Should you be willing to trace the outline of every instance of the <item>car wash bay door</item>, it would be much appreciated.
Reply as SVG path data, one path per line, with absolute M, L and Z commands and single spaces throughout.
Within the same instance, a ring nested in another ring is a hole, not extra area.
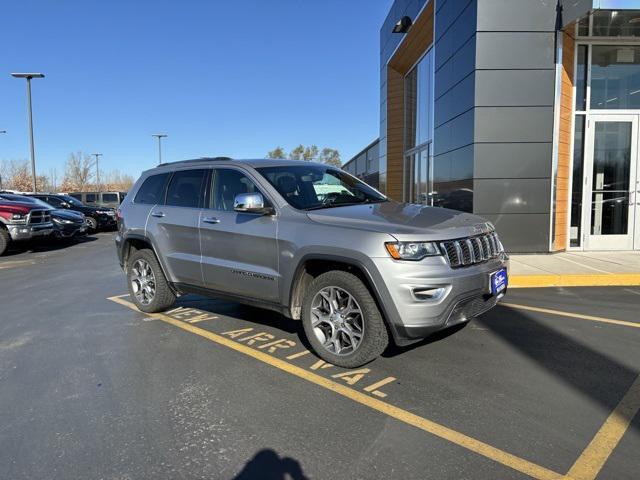
M 623 250 L 640 249 L 640 216 L 638 212 L 640 203 L 640 184 L 638 162 L 638 115 L 590 115 L 587 122 L 585 157 L 583 209 L 583 232 L 585 232 L 584 245 L 586 250 Z

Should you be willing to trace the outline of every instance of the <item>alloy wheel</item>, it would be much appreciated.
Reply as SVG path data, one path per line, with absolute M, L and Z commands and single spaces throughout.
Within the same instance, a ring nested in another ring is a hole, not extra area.
M 137 259 L 131 269 L 131 284 L 133 292 L 138 302 L 144 305 L 149 305 L 154 299 L 156 291 L 156 286 L 155 277 L 152 269 L 147 261 L 143 259 Z
M 320 290 L 314 297 L 311 304 L 311 317 L 312 327 L 317 338 L 324 348 L 332 354 L 343 356 L 352 354 L 357 350 L 362 340 L 364 332 L 364 320 L 362 311 L 355 298 L 348 292 L 340 287 L 329 286 Z

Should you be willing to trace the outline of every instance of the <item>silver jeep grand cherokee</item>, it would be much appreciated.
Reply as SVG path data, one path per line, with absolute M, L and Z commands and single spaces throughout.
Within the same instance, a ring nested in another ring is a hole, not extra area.
M 143 173 L 119 208 L 116 243 L 120 262 L 126 273 L 131 297 L 142 312 L 158 312 L 168 309 L 180 294 L 193 293 L 220 297 L 268 308 L 302 322 L 308 340 L 319 357 L 338 366 L 357 367 L 370 361 L 382 353 L 391 338 L 397 345 L 408 345 L 436 331 L 467 321 L 494 306 L 507 290 L 507 257 L 492 225 L 477 216 L 445 209 L 397 203 L 337 167 L 309 162 L 281 160 L 235 160 L 219 157 L 164 164 Z

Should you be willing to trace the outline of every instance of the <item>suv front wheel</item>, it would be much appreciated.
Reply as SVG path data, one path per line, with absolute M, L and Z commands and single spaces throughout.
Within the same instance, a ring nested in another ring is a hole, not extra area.
M 167 310 L 175 301 L 176 297 L 169 285 L 165 277 L 158 261 L 153 251 L 149 249 L 141 249 L 133 252 L 128 259 L 127 278 L 129 291 L 130 295 L 138 309 L 147 313 L 155 313 Z
M 317 355 L 329 363 L 346 368 L 354 368 L 370 362 L 381 354 L 389 343 L 386 326 L 374 299 L 368 289 L 359 278 L 350 273 L 342 271 L 330 271 L 315 278 L 308 287 L 304 297 L 302 309 L 302 320 L 306 336 Z

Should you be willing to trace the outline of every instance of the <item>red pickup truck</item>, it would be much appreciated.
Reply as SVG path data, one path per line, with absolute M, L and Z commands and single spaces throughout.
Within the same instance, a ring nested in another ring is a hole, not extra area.
M 4 253 L 12 241 L 20 241 L 48 235 L 52 233 L 53 227 L 49 210 L 43 208 L 33 204 L 12 202 L 0 202 L 0 256 Z

